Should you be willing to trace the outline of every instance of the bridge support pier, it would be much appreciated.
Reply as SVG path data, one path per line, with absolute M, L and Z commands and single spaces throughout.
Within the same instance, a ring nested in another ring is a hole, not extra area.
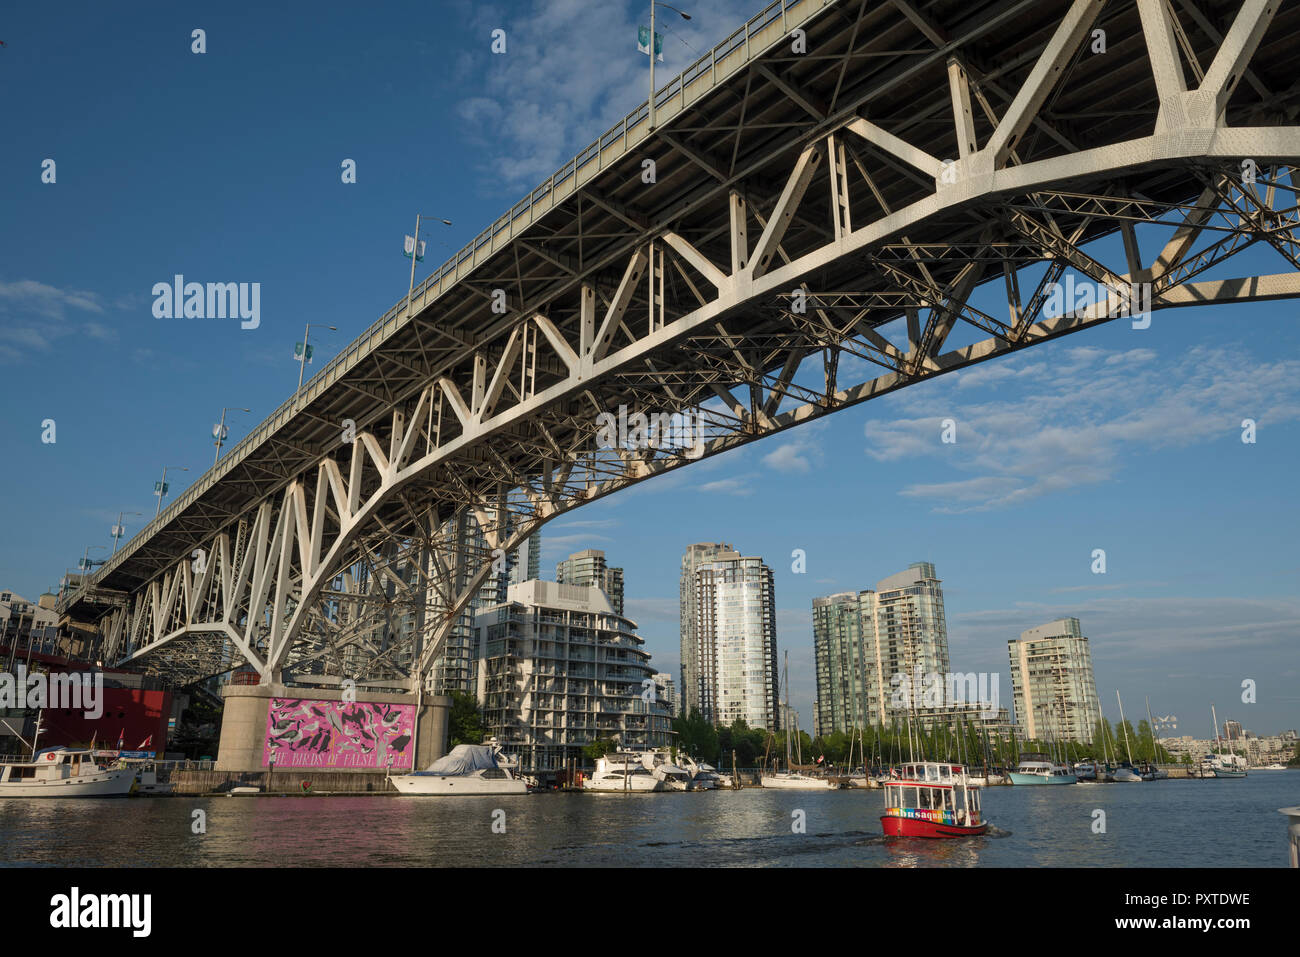
M 273 700 L 300 702 L 289 711 L 305 712 L 303 717 L 282 719 L 288 724 L 276 731 L 275 762 L 277 768 L 288 769 L 385 773 L 386 761 L 376 760 L 366 735 L 375 736 L 374 727 L 382 722 L 370 704 L 391 715 L 394 709 L 406 712 L 398 720 L 403 727 L 410 725 L 407 716 L 418 708 L 415 694 L 369 692 L 359 688 L 355 695 L 355 706 L 345 702 L 342 690 L 289 687 L 276 685 L 226 685 L 223 691 L 225 703 L 215 770 L 246 773 L 267 771 L 268 718 Z M 392 765 L 395 773 L 423 768 L 446 753 L 452 698 L 444 696 L 424 696 L 419 703 L 419 729 L 415 739 L 418 752 L 412 765 L 410 743 Z M 377 716 L 362 727 L 345 717 L 356 705 Z M 396 749 L 403 744 L 400 734 L 394 736 L 381 731 L 377 734 Z M 341 752 L 341 746 L 350 744 L 348 734 L 357 731 L 357 749 Z M 359 763 L 349 766 L 337 762 L 342 752 Z M 336 757 L 334 763 L 318 763 L 332 753 Z M 323 719 L 313 708 L 326 714 Z M 280 705 L 280 714 L 289 713 Z M 316 747 L 308 747 L 315 738 Z

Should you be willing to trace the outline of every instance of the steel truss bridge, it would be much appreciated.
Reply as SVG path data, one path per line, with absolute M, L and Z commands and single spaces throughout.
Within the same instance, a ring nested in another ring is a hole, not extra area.
M 418 286 L 131 541 L 62 607 L 79 620 L 99 620 L 104 659 L 138 664 L 182 684 L 247 663 L 268 683 L 355 680 L 360 686 L 412 688 L 430 672 L 457 620 L 502 554 L 556 515 L 696 460 L 661 430 L 636 447 L 602 444 L 600 412 L 696 413 L 704 431 L 703 456 L 711 456 L 923 380 L 1125 316 L 1134 286 L 1149 290 L 1151 310 L 1300 296 L 1295 165 L 1300 164 L 1300 11 L 1280 0 L 789 0 L 773 4 L 656 94 L 657 129 L 643 103 Z M 1268 249 L 1280 272 L 1211 280 L 1204 275 L 1251 246 Z M 1068 275 L 1110 290 L 1097 304 L 1049 313 L 1049 293 Z M 841 379 L 842 365 L 874 370 L 866 382 Z M 992 313 L 971 305 L 976 291 L 1001 303 Z

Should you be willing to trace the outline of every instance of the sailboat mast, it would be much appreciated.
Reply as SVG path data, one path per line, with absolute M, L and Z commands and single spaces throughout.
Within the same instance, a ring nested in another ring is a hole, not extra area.
M 1212 702 L 1212 717 L 1214 725 L 1215 743 L 1215 754 L 1221 754 L 1221 750 L 1219 734 L 1217 723 L 1217 713 L 1214 705 Z
M 788 649 L 785 652 L 785 714 L 784 716 L 787 726 L 785 730 L 786 748 L 786 771 L 790 772 L 790 760 L 791 756 L 789 718 L 790 718 L 788 662 Z
M 1149 696 L 1146 696 L 1145 701 L 1146 709 L 1148 716 L 1148 722 L 1149 730 L 1152 739 L 1153 751 L 1151 758 L 1152 765 L 1156 764 L 1158 760 L 1158 753 L 1159 751 L 1154 722 L 1150 711 Z
M 1121 718 L 1121 726 L 1124 732 L 1126 747 L 1126 752 L 1130 765 L 1132 762 L 1132 757 L 1122 705 L 1122 700 L 1117 688 L 1117 700 L 1119 703 L 1119 707 Z

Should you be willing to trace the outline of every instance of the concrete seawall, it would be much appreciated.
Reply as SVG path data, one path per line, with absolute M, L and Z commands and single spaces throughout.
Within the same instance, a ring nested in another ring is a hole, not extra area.
M 236 772 L 212 770 L 176 770 L 170 779 L 175 785 L 174 794 L 194 796 L 228 792 L 232 787 L 248 786 L 261 788 L 263 793 L 288 795 L 349 794 L 395 795 L 399 793 L 387 782 L 385 773 L 372 771 L 327 771 L 319 772 L 307 769 L 270 772 L 268 785 L 268 772 Z M 311 787 L 304 788 L 304 781 Z

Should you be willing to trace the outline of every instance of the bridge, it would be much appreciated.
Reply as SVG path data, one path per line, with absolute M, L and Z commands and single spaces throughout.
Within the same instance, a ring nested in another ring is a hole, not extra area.
M 248 665 L 264 686 L 339 683 L 414 691 L 430 673 L 468 604 L 508 552 L 551 518 L 640 482 L 927 379 L 1098 325 L 1174 308 L 1300 296 L 1295 166 L 1300 160 L 1300 12 L 1278 0 L 787 0 L 773 3 L 655 94 L 654 129 L 646 102 L 597 139 L 418 285 L 137 535 L 60 607 L 72 617 L 99 622 L 104 660 L 139 665 L 181 684 Z M 1212 279 L 1205 276 L 1248 248 L 1266 249 L 1279 270 Z M 611 441 L 602 425 L 620 409 L 655 417 L 631 442 Z M 1053 293 L 1074 279 L 1103 291 L 1092 300 L 1052 306 Z M 843 368 L 865 368 L 870 378 L 844 381 Z

